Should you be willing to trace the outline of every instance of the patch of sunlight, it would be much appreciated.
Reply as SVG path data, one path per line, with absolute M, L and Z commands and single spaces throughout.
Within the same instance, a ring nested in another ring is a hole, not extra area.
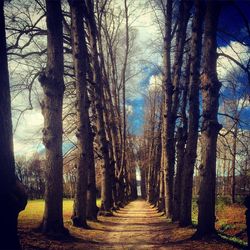
M 22 211 L 19 215 L 19 220 L 41 220 L 43 215 L 45 203 L 44 200 L 40 199 L 41 200 L 29 200 L 27 205 L 24 211 Z M 70 219 L 71 215 L 72 215 L 73 203 L 73 199 L 64 199 L 63 202 L 63 211 L 64 217 L 66 220 Z M 101 203 L 101 199 L 97 199 L 97 206 L 100 207 Z

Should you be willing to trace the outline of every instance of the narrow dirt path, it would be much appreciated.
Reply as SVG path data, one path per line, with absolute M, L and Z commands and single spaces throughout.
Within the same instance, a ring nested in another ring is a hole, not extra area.
M 31 231 L 27 232 L 22 236 L 24 245 L 24 249 L 100 249 L 104 250 L 123 249 L 135 250 L 138 249 L 173 249 L 177 250 L 184 249 L 215 249 L 217 250 L 238 249 L 226 243 L 215 241 L 193 241 L 189 240 L 196 229 L 190 228 L 178 228 L 177 225 L 167 222 L 166 218 L 160 214 L 145 201 L 141 200 L 137 200 L 130 203 L 125 207 L 114 213 L 114 216 L 110 217 L 99 217 L 97 222 L 90 222 L 89 224 L 91 228 L 90 230 L 81 229 L 70 226 L 70 221 L 66 222 L 67 227 L 68 227 L 73 238 L 70 240 L 58 241 L 52 240 L 48 241 L 45 237 Z

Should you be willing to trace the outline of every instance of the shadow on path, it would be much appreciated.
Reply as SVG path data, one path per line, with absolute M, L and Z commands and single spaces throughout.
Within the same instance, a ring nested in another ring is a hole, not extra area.
M 173 250 L 190 249 L 214 249 L 218 250 L 239 249 L 239 248 L 219 239 L 207 241 L 195 241 L 190 239 L 194 232 L 195 228 L 179 228 L 177 224 L 169 223 L 165 217 L 149 204 L 145 201 L 141 200 L 137 200 L 130 203 L 124 208 L 114 212 L 114 216 L 110 217 L 99 216 L 97 221 L 88 223 L 92 229 L 88 230 L 72 227 L 70 220 L 66 220 L 66 225 L 70 231 L 71 237 L 60 241 L 49 239 L 40 234 L 35 233 L 31 228 L 23 226 L 20 230 L 22 240 L 23 248 L 28 250 L 35 249 L 54 249 L 58 250 L 63 249 L 85 249 L 89 250 L 96 249 L 106 250 L 123 249 L 134 250 L 141 249 L 145 250 L 152 249 L 169 249 Z

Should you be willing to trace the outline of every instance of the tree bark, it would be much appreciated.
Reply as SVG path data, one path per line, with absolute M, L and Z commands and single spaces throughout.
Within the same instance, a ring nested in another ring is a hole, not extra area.
M 199 126 L 199 105 L 200 67 L 201 54 L 202 40 L 202 31 L 204 11 L 204 7 L 202 1 L 196 0 L 195 3 L 195 12 L 192 24 L 192 31 L 190 59 L 190 65 L 189 100 L 189 110 L 188 131 L 187 142 L 184 159 L 184 165 L 181 184 L 181 188 L 180 192 L 181 194 L 180 211 L 180 226 L 189 226 L 192 222 L 191 213 L 192 203 L 192 197 L 193 177 L 194 167 L 197 155 L 198 128 Z
M 197 231 L 195 235 L 197 237 L 204 237 L 212 235 L 215 233 L 215 196 L 216 174 L 216 150 L 218 133 L 222 126 L 218 123 L 217 116 L 219 104 L 219 92 L 221 85 L 217 78 L 216 65 L 217 58 L 216 51 L 217 47 L 216 40 L 216 35 L 219 16 L 221 7 L 219 1 L 207 1 L 207 4 L 205 18 L 204 41 L 204 53 L 203 72 L 201 77 L 202 97 L 203 99 L 202 104 L 203 110 L 202 117 L 203 115 L 201 138 L 201 163 L 200 168 L 201 180 L 198 204 L 198 224 Z
M 86 58 L 88 55 L 86 50 L 83 20 L 83 3 L 78 0 L 69 0 L 71 11 L 71 33 L 72 39 L 73 61 L 74 69 L 75 73 L 76 91 L 77 126 L 76 136 L 78 140 L 77 147 L 78 147 L 77 168 L 76 189 L 74 203 L 74 209 L 72 217 L 73 224 L 74 226 L 88 228 L 86 219 L 87 215 L 87 193 L 89 170 L 93 168 L 94 164 L 93 151 L 93 141 L 90 137 L 92 133 L 91 128 L 89 114 L 89 100 L 87 92 L 87 84 L 86 73 L 87 63 Z
M 127 137 L 126 133 L 127 133 L 126 129 L 127 131 L 126 111 L 126 73 L 128 57 L 129 49 L 129 30 L 128 17 L 129 19 L 128 13 L 128 9 L 127 0 L 124 0 L 125 16 L 125 27 L 126 33 L 125 46 L 125 56 L 123 65 L 121 78 L 122 94 L 122 101 L 123 105 L 122 107 L 123 113 L 122 122 L 123 126 L 122 135 L 122 148 L 121 165 L 121 169 L 122 173 L 119 177 L 119 178 L 123 178 L 123 176 L 126 171 L 126 153 L 127 147 L 126 149 L 127 142 L 126 144 Z
M 236 168 L 236 161 L 237 147 L 237 143 L 238 127 L 238 123 L 236 123 L 235 126 L 233 133 L 233 140 L 232 157 L 232 171 L 231 188 L 231 202 L 234 203 L 236 202 L 236 180 L 235 176 Z
M 4 12 L 4 1 L 0 1 L 0 64 L 1 65 L 0 70 L 0 205 L 0 218 L 1 222 L 0 233 L 0 249 L 21 249 L 17 229 L 17 220 L 19 212 L 25 208 L 27 201 L 27 196 L 20 182 L 15 178 L 15 167 L 13 145 L 12 120 L 11 119 L 11 102 L 10 89 L 6 43 L 5 23 Z
M 63 40 L 62 17 L 61 4 L 60 0 L 46 0 L 47 20 L 46 18 L 47 28 L 47 61 L 46 70 L 41 73 L 39 79 L 44 92 L 44 98 L 41 105 L 42 113 L 44 117 L 43 142 L 45 147 L 46 161 L 46 177 L 45 200 L 45 209 L 41 226 L 42 232 L 54 235 L 61 235 L 66 233 L 63 223 L 63 212 L 62 208 L 63 194 L 63 167 L 62 144 L 62 110 L 64 89 L 63 70 L 64 70 L 63 59 Z
M 169 128 L 169 132 L 167 136 L 167 145 L 168 149 L 167 160 L 167 166 L 169 170 L 169 192 L 170 190 L 169 210 L 171 210 L 171 216 L 173 219 L 173 213 L 172 208 L 173 210 L 174 197 L 173 188 L 174 184 L 173 181 L 175 162 L 175 127 L 177 116 L 177 112 L 180 105 L 179 103 L 180 95 L 180 84 L 181 72 L 183 61 L 184 47 L 186 38 L 187 26 L 190 15 L 190 10 L 192 6 L 192 1 L 188 1 L 182 0 L 179 5 L 178 22 L 178 26 L 176 34 L 176 49 L 174 61 L 173 72 L 173 78 L 172 82 L 173 86 L 172 100 L 171 111 L 171 118 L 170 122 L 168 126 Z
M 176 170 L 174 190 L 174 207 L 172 221 L 178 221 L 180 216 L 181 194 L 181 181 L 182 179 L 184 162 L 185 148 L 187 137 L 187 122 L 186 109 L 187 103 L 188 87 L 189 83 L 190 67 L 190 59 L 187 55 L 188 59 L 186 61 L 185 79 L 184 82 L 182 89 L 182 93 L 181 116 L 181 120 L 182 126 L 178 128 L 177 133 L 176 139 L 177 141 L 176 145 L 177 151 L 177 157 Z
M 85 17 L 87 25 L 90 47 L 91 59 L 93 67 L 93 78 L 95 89 L 95 98 L 96 98 L 95 102 L 97 118 L 97 128 L 98 134 L 100 141 L 100 148 L 103 159 L 102 172 L 102 178 L 101 201 L 102 199 L 101 209 L 104 215 L 111 215 L 110 210 L 112 207 L 112 191 L 110 175 L 110 171 L 109 146 L 106 136 L 104 118 L 103 99 L 104 101 L 103 89 L 104 87 L 101 70 L 99 62 L 97 46 L 97 28 L 94 13 L 94 6 L 93 1 L 89 0 L 85 0 Z
M 173 187 L 173 165 L 171 161 L 174 160 L 170 157 L 172 156 L 171 145 L 172 144 L 170 136 L 171 132 L 172 115 L 171 114 L 172 100 L 173 88 L 171 80 L 171 69 L 170 71 L 171 65 L 170 59 L 171 37 L 172 13 L 172 0 L 168 0 L 166 6 L 165 27 L 164 47 L 163 64 L 163 81 L 164 95 L 163 118 L 163 122 L 162 145 L 162 158 L 161 162 L 164 175 L 164 192 L 165 212 L 167 217 L 171 218 L 172 214 L 172 209 Z

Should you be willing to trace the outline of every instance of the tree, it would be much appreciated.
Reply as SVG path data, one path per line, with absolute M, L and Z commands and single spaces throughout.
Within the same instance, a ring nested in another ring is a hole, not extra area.
M 46 4 L 47 16 L 46 20 L 47 26 L 47 62 L 46 69 L 40 73 L 39 79 L 44 93 L 44 98 L 41 104 L 42 112 L 44 117 L 43 142 L 45 147 L 46 161 L 46 177 L 45 200 L 45 209 L 41 226 L 42 233 L 53 235 L 63 235 L 68 231 L 64 228 L 63 219 L 62 203 L 63 195 L 63 167 L 62 144 L 62 110 L 64 89 L 65 89 L 63 77 L 64 66 L 63 57 L 63 35 L 61 1 L 59 0 L 46 0 Z
M 98 51 L 97 46 L 97 27 L 94 12 L 94 3 L 90 0 L 86 0 L 84 5 L 85 11 L 85 17 L 87 28 L 89 40 L 90 50 L 91 55 L 90 60 L 92 66 L 94 87 L 95 93 L 95 105 L 97 118 L 96 123 L 100 145 L 100 150 L 102 157 L 103 161 L 102 168 L 102 184 L 101 197 L 102 201 L 101 210 L 106 214 L 110 214 L 110 210 L 112 207 L 112 198 L 111 175 L 110 163 L 109 152 L 109 144 L 107 140 L 105 128 L 104 115 L 103 107 L 104 95 L 103 90 L 104 86 L 101 69 L 99 61 Z
M 173 205 L 174 207 L 173 212 L 172 221 L 178 221 L 180 216 L 181 194 L 182 196 L 181 187 L 182 187 L 181 183 L 183 175 L 184 169 L 184 162 L 185 148 L 187 137 L 187 131 L 188 121 L 186 113 L 187 100 L 189 80 L 190 70 L 190 59 L 189 55 L 187 55 L 186 64 L 186 68 L 184 77 L 183 77 L 181 86 L 182 92 L 181 90 L 182 95 L 181 95 L 180 99 L 182 99 L 180 103 L 180 120 L 179 125 L 177 129 L 176 136 L 176 170 L 174 186 L 174 196 Z
M 165 26 L 164 46 L 163 65 L 163 88 L 164 92 L 163 103 L 164 101 L 163 108 L 162 143 L 162 152 L 161 163 L 164 175 L 164 193 L 165 211 L 167 217 L 171 218 L 172 214 L 173 181 L 173 173 L 174 169 L 171 168 L 171 154 L 172 156 L 171 147 L 170 137 L 171 131 L 171 121 L 172 123 L 171 112 L 172 102 L 173 86 L 171 80 L 171 64 L 170 57 L 172 21 L 172 0 L 168 0 L 166 5 Z
M 181 194 L 180 209 L 180 226 L 186 226 L 192 223 L 191 215 L 192 201 L 192 192 L 193 178 L 194 166 L 196 159 L 197 144 L 198 138 L 199 116 L 199 105 L 200 67 L 201 54 L 202 42 L 202 32 L 204 11 L 204 7 L 202 1 L 196 0 L 195 3 L 195 13 L 193 18 L 192 27 L 192 35 L 190 48 L 191 48 L 190 54 L 191 58 L 190 65 L 189 92 L 188 96 L 189 102 L 189 107 L 188 132 L 185 153 L 184 165 L 183 169 L 180 194 Z
M 13 137 L 12 130 L 11 109 L 10 86 L 9 80 L 8 63 L 6 45 L 5 21 L 4 14 L 4 1 L 0 1 L 0 60 L 1 65 L 0 72 L 0 200 L 1 204 L 0 209 L 1 220 L 0 239 L 0 249 L 21 249 L 17 232 L 17 223 L 18 213 L 25 208 L 27 200 L 25 193 L 21 185 L 17 180 L 15 174 L 15 167 L 13 147 Z
M 217 1 L 207 1 L 205 17 L 204 40 L 204 51 L 203 56 L 204 60 L 203 65 L 203 72 L 201 76 L 202 102 L 203 111 L 202 114 L 201 143 L 201 162 L 200 166 L 201 182 L 199 194 L 198 207 L 199 212 L 198 215 L 198 226 L 194 237 L 203 237 L 211 235 L 215 232 L 215 194 L 216 172 L 216 147 L 218 134 L 222 126 L 218 122 L 217 113 L 218 115 L 219 99 L 219 92 L 221 85 L 217 77 L 216 66 L 217 57 L 216 52 L 217 47 L 216 38 L 218 21 L 221 7 L 221 3 Z
M 78 123 L 76 135 L 78 142 L 77 172 L 76 187 L 74 203 L 74 209 L 72 217 L 74 227 L 75 226 L 88 228 L 86 220 L 87 211 L 87 193 L 89 169 L 94 165 L 93 150 L 93 143 L 92 134 L 89 115 L 89 102 L 87 90 L 87 82 L 86 75 L 87 61 L 86 57 L 88 56 L 85 43 L 85 39 L 83 23 L 83 2 L 76 0 L 70 0 L 69 2 L 71 9 L 71 31 L 72 41 L 73 61 L 75 73 L 76 90 L 77 125 Z

